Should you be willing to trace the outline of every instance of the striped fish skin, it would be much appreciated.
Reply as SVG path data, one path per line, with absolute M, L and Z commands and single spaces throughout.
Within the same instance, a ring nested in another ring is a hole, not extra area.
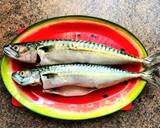
M 15 81 L 23 86 L 29 85 L 30 84 L 34 84 L 42 82 L 41 84 L 42 84 L 44 89 L 48 89 L 60 87 L 70 85 L 74 85 L 89 88 L 103 88 L 115 85 L 116 84 L 134 78 L 141 77 L 141 73 L 134 73 L 117 69 L 110 68 L 105 66 L 96 65 L 76 64 L 69 64 L 65 65 L 56 65 L 39 67 L 34 69 L 28 70 L 20 71 L 13 73 L 12 77 Z
M 143 59 L 137 58 L 129 55 L 119 50 L 100 44 L 98 44 L 91 42 L 76 40 L 47 40 L 49 41 L 31 42 L 26 43 L 12 44 L 4 47 L 4 53 L 10 57 L 15 59 L 29 63 L 37 63 L 37 56 L 40 60 L 40 65 L 60 64 L 67 63 L 82 63 L 99 64 L 108 65 L 121 64 L 138 62 L 141 63 L 149 63 L 149 62 Z

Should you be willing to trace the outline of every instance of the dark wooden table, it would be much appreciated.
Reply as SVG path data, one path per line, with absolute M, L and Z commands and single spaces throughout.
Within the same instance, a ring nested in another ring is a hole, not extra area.
M 22 27 L 26 27 L 40 20 L 52 17 L 66 15 L 86 15 L 100 17 L 105 19 L 110 20 L 123 26 L 130 30 L 134 34 L 142 41 L 149 53 L 157 52 L 160 48 L 160 12 L 160 0 L 22 0 L 0 0 L 0 45 L 1 47 L 5 44 L 9 43 L 15 36 L 17 31 Z M 25 108 L 16 108 L 11 105 L 11 97 L 1 81 L 0 84 L 0 128 L 42 128 L 136 128 L 160 128 L 160 89 L 148 84 L 143 91 L 139 97 L 134 101 L 132 110 L 127 112 L 121 111 L 115 113 L 111 115 L 95 119 L 82 121 L 68 121 L 53 119 L 41 116 L 37 114 L 32 112 Z

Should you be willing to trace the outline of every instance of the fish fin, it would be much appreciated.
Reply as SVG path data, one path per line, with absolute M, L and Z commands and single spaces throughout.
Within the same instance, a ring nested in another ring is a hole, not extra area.
M 53 73 L 47 73 L 49 74 L 44 74 L 42 75 L 47 77 L 47 79 L 53 78 L 59 74 Z
M 158 52 L 154 54 L 149 56 L 148 57 L 144 59 L 144 62 L 145 66 L 149 67 L 155 65 L 155 64 L 160 62 L 160 52 Z
M 154 85 L 159 86 L 160 88 L 160 63 L 159 63 L 157 64 L 156 64 L 147 69 L 146 71 L 142 72 L 142 76 L 141 77 Z
M 54 47 L 52 46 L 45 46 L 41 47 L 37 50 L 41 50 L 45 52 L 45 53 L 50 51 L 51 47 Z

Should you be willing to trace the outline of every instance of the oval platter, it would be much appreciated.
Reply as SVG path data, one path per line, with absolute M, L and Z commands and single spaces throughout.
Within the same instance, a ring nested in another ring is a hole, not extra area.
M 24 106 L 29 109 L 35 112 L 46 116 L 55 118 L 73 120 L 77 120 L 88 119 L 102 116 L 110 114 L 119 110 L 126 106 L 134 100 L 135 100 L 145 86 L 146 82 L 142 80 L 138 79 L 131 80 L 127 82 L 111 87 L 103 89 L 97 91 L 84 96 L 76 97 L 65 97 L 61 96 L 42 93 L 42 87 L 21 87 L 14 82 L 11 77 L 11 74 L 19 69 L 32 68 L 32 66 L 21 63 L 17 61 L 11 59 L 6 56 L 4 56 L 1 67 L 2 77 L 6 87 L 12 96 Z M 141 43 L 134 35 L 124 28 L 116 24 L 106 20 L 98 18 L 85 16 L 63 16 L 49 19 L 39 22 L 29 27 L 15 38 L 11 43 L 26 42 L 31 42 L 43 40 L 62 39 L 68 39 L 85 40 L 92 41 L 96 43 L 100 43 L 122 50 L 128 54 L 142 58 L 146 57 L 147 53 L 145 49 Z M 143 70 L 143 66 L 140 64 L 135 64 L 133 65 L 129 65 L 119 66 L 119 68 L 124 69 L 129 71 L 133 71 L 138 72 Z

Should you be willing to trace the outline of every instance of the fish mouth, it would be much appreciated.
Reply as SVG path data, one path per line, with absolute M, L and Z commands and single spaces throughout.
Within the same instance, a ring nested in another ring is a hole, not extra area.
M 4 54 L 5 54 L 10 57 L 16 59 L 19 57 L 17 52 L 14 50 L 13 50 L 11 45 L 6 45 L 8 46 L 4 46 L 3 50 Z
M 12 74 L 12 79 L 17 83 L 22 86 L 27 86 L 28 85 L 25 79 L 19 76 L 18 73 L 19 72 L 15 72 L 13 73 Z M 27 81 L 29 79 L 28 77 Z

